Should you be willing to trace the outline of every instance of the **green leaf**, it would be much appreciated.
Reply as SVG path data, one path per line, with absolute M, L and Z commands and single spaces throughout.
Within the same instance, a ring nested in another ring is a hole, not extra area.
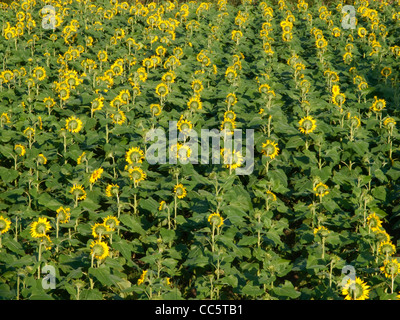
M 96 278 L 102 285 L 107 286 L 111 286 L 115 284 L 114 281 L 111 280 L 110 273 L 110 269 L 106 267 L 101 267 L 97 268 L 89 268 L 89 276 L 92 276 Z
M 127 214 L 123 214 L 122 216 L 121 214 L 120 221 L 132 232 L 137 233 L 143 236 L 147 233 L 146 232 L 142 227 L 138 221 L 133 217 Z
M 289 298 L 294 299 L 298 298 L 301 294 L 300 292 L 296 290 L 291 282 L 287 280 L 286 279 L 284 284 L 277 287 L 274 287 L 273 291 L 277 296 L 281 297 L 285 297 Z

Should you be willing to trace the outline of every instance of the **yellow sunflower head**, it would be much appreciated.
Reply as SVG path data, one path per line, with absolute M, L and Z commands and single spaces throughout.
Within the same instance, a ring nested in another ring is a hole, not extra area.
M 222 217 L 219 213 L 213 213 L 209 215 L 207 221 L 208 219 L 208 221 L 212 227 L 220 228 L 223 224 L 224 223 L 224 219 Z
M 349 279 L 342 289 L 342 294 L 346 297 L 343 299 L 348 300 L 365 300 L 369 298 L 370 287 L 358 277 L 357 276 L 355 280 Z
M 11 225 L 11 221 L 7 218 L 2 216 L 0 216 L 0 234 L 4 234 L 5 233 L 9 230 Z
M 299 131 L 304 134 L 308 134 L 312 132 L 316 129 L 316 121 L 313 117 L 309 116 L 302 118 L 299 122 Z
M 109 249 L 106 243 L 100 240 L 95 240 L 97 241 L 92 241 L 91 246 L 90 244 L 91 250 L 91 255 L 95 258 L 99 260 L 102 260 L 106 258 L 109 254 Z
M 69 132 L 76 133 L 80 131 L 83 128 L 82 121 L 78 118 L 74 116 L 70 116 L 66 121 L 65 129 L 69 131 Z
M 266 142 L 262 144 L 262 148 L 261 152 L 267 157 L 270 159 L 274 159 L 278 154 L 280 150 L 277 143 L 270 140 L 267 140 Z
M 50 223 L 47 219 L 46 217 L 39 217 L 37 221 L 34 221 L 31 225 L 31 236 L 34 238 L 40 238 L 45 236 L 47 232 L 51 229 Z
M 176 185 L 175 185 L 174 189 L 174 193 L 179 199 L 183 199 L 187 194 L 186 188 L 181 183 Z

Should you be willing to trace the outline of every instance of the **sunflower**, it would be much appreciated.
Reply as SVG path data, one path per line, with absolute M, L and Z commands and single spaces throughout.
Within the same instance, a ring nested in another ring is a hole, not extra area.
M 99 169 L 94 170 L 90 177 L 90 183 L 93 184 L 100 178 L 104 170 L 103 168 L 99 168 Z
M 0 120 L 1 124 L 5 123 L 4 124 L 12 122 L 10 120 L 10 118 L 7 113 L 2 113 L 0 116 Z
M 99 111 L 103 108 L 104 104 L 104 97 L 96 97 L 91 103 L 91 112 Z
M 235 121 L 236 117 L 236 113 L 233 111 L 229 110 L 225 112 L 224 115 L 224 119 L 226 119 L 230 120 Z
M 378 99 L 377 96 L 374 96 L 374 100 L 375 100 L 370 108 L 375 112 L 381 112 L 386 106 L 386 101 L 383 99 Z
M 58 220 L 61 224 L 68 223 L 70 219 L 70 208 L 66 207 L 65 209 L 63 206 L 61 206 L 55 211 L 57 212 L 57 216 L 56 216 Z
M 389 256 L 394 255 L 392 254 L 396 253 L 396 249 L 392 242 L 389 240 L 390 241 L 385 241 L 380 243 L 378 249 L 379 253 L 385 255 L 386 257 Z
M 346 97 L 344 93 L 339 93 L 335 95 L 333 95 L 332 100 L 334 104 L 340 107 L 341 107 L 346 100 Z
M 369 298 L 370 287 L 358 277 L 357 276 L 355 280 L 349 279 L 342 289 L 342 295 L 345 295 L 345 300 L 365 300 Z
M 174 193 L 179 199 L 183 199 L 187 194 L 186 188 L 181 183 L 176 185 L 175 185 L 174 189 Z
M 195 109 L 199 110 L 202 109 L 202 102 L 200 100 L 200 96 L 196 95 L 194 96 L 192 96 L 187 103 L 188 108 L 191 109 Z
M 91 255 L 95 258 L 99 260 L 102 260 L 106 258 L 109 254 L 109 249 L 106 243 L 100 240 L 96 240 L 98 241 L 92 241 L 91 246 L 90 244 L 91 250 Z
M 107 197 L 110 197 L 117 196 L 119 191 L 119 186 L 116 184 L 108 184 L 106 188 L 106 190 L 105 192 Z
M 110 215 L 103 219 L 103 223 L 106 227 L 107 225 L 111 231 L 114 231 L 116 228 L 120 223 L 118 219 L 115 217 Z
M 28 138 L 32 138 L 33 137 L 35 133 L 35 129 L 31 127 L 27 127 L 23 132 L 23 134 L 27 136 Z
M 82 121 L 78 118 L 74 116 L 70 116 L 66 121 L 65 129 L 66 129 L 70 132 L 75 133 L 79 132 L 82 128 Z
M 330 232 L 325 226 L 320 226 L 316 228 L 315 227 L 313 232 L 314 234 L 315 235 L 319 234 L 322 237 L 327 237 Z
M 116 114 L 111 114 L 110 117 L 112 119 L 112 123 L 114 124 L 123 125 L 121 124 L 125 123 L 126 119 L 125 113 L 121 110 L 120 110 L 115 113 Z
M 266 193 L 266 197 L 268 201 L 276 201 L 277 199 L 276 195 L 272 192 L 269 190 L 267 190 Z
M 374 232 L 377 231 L 381 230 L 382 226 L 382 222 L 380 218 L 373 212 L 367 217 L 366 221 L 370 230 Z
M 32 70 L 32 75 L 36 80 L 41 81 L 45 79 L 46 77 L 46 72 L 44 68 L 42 67 L 37 67 Z
M 95 223 L 92 227 L 92 236 L 95 238 L 99 238 L 101 241 L 102 236 L 103 236 L 107 237 L 109 232 L 111 231 L 110 227 L 109 226 L 104 224 L 105 223 Z
M 237 98 L 235 94 L 233 93 L 229 93 L 226 97 L 226 98 L 225 102 L 228 103 L 229 106 L 232 106 L 236 104 L 237 102 Z
M 136 167 L 129 169 L 129 175 L 130 179 L 134 181 L 135 184 L 140 183 L 138 182 L 143 181 L 145 180 L 147 176 L 145 172 L 140 168 L 136 166 Z
M 191 85 L 192 88 L 195 93 L 195 94 L 199 94 L 204 88 L 202 82 L 199 80 L 197 79 L 193 81 Z
M 389 278 L 393 278 L 397 276 L 400 272 L 400 265 L 399 261 L 395 258 L 393 258 L 389 260 L 388 259 L 383 262 L 385 264 L 384 265 L 380 267 L 381 272 L 384 273 L 385 277 Z
M 301 133 L 308 134 L 312 132 L 316 129 L 316 120 L 310 116 L 309 116 L 302 118 L 299 122 L 299 130 Z
M 313 188 L 313 192 L 314 191 L 316 196 L 320 196 L 322 197 L 328 194 L 329 194 L 329 187 L 325 184 L 321 182 L 320 182 Z
M 9 230 L 11 225 L 11 221 L 9 219 L 2 216 L 0 216 L 0 235 L 5 233 Z
M 192 125 L 191 121 L 183 119 L 182 115 L 180 119 L 177 123 L 177 126 L 178 130 L 184 134 L 188 134 L 192 129 L 193 127 L 193 123 Z
M 82 163 L 82 162 L 87 160 L 86 156 L 86 152 L 82 152 L 82 153 L 77 159 L 77 163 L 78 165 Z
M 261 152 L 267 157 L 272 160 L 273 159 L 277 156 L 280 150 L 277 143 L 270 140 L 267 140 L 266 142 L 262 144 L 262 148 Z
M 207 219 L 211 226 L 218 228 L 219 228 L 223 225 L 224 221 L 224 220 L 220 214 L 218 213 L 213 213 L 208 216 L 208 219 Z
M 54 99 L 50 97 L 47 97 L 43 99 L 43 102 L 47 108 L 50 108 L 54 106 L 55 104 L 55 103 Z
M 161 211 L 165 208 L 167 207 L 165 206 L 167 206 L 165 201 L 163 199 L 159 204 L 158 210 Z
M 149 106 L 151 112 L 153 116 L 159 116 L 161 114 L 162 110 L 162 109 L 161 105 L 157 104 L 151 104 L 150 107 Z
M 144 270 L 141 275 L 137 282 L 137 285 L 142 285 L 140 284 L 144 283 L 147 272 L 147 270 Z
M 381 75 L 386 78 L 392 73 L 392 71 L 390 67 L 384 67 L 381 71 Z
M 21 157 L 25 155 L 26 151 L 26 149 L 23 145 L 19 144 L 16 144 L 14 147 L 14 149 L 18 156 L 22 156 Z
M 244 162 L 244 158 L 241 152 L 242 151 L 238 151 L 234 150 L 232 151 L 229 149 L 223 149 L 222 148 L 221 153 L 224 159 L 224 164 L 226 164 L 226 167 L 231 169 L 232 170 L 233 170 L 241 166 Z
M 97 55 L 98 59 L 102 62 L 106 62 L 108 58 L 108 55 L 106 51 L 102 50 L 100 50 Z
M 86 199 L 86 191 L 85 191 L 83 186 L 81 185 L 74 184 L 71 188 L 69 192 L 78 200 L 82 200 Z
M 47 219 L 46 217 L 39 217 L 37 221 L 33 222 L 31 226 L 31 236 L 34 238 L 40 238 L 45 236 L 47 231 L 49 231 L 51 228 L 50 223 Z
M 125 157 L 126 161 L 130 164 L 138 163 L 142 163 L 144 158 L 144 152 L 138 147 L 131 147 L 126 153 Z
M 222 131 L 226 130 L 226 133 L 231 134 L 232 134 L 234 130 L 236 127 L 236 122 L 233 120 L 225 118 L 222 122 L 220 128 L 221 132 Z
M 389 128 L 393 128 L 396 124 L 396 122 L 393 118 L 389 117 L 385 119 L 383 123 L 384 125 L 385 126 Z
M 165 97 L 169 92 L 167 85 L 163 83 L 159 83 L 161 84 L 158 84 L 155 90 L 157 95 L 159 95 L 161 97 Z

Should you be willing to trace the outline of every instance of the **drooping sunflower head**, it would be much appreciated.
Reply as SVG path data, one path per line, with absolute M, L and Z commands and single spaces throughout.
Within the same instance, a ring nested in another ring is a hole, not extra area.
M 9 230 L 11 225 L 11 221 L 7 218 L 2 216 L 0 216 L 0 234 L 4 234 L 5 233 Z
M 376 95 L 374 98 L 375 100 L 372 105 L 371 108 L 373 111 L 377 112 L 381 112 L 386 106 L 386 101 L 383 99 L 378 99 Z
M 116 184 L 108 184 L 106 188 L 106 190 L 105 192 L 107 197 L 110 197 L 117 196 L 119 192 L 119 186 Z
M 266 197 L 267 201 L 276 201 L 277 199 L 276 195 L 272 192 L 272 191 L 268 190 L 266 192 Z
M 355 280 L 349 279 L 342 289 L 342 295 L 345 295 L 345 300 L 365 300 L 369 298 L 370 287 L 358 277 L 357 276 Z
M 108 236 L 111 230 L 109 226 L 104 224 L 105 223 L 95 223 L 92 227 L 92 234 L 94 238 L 97 238 L 102 239 L 103 236 L 106 237 Z
M 121 110 L 120 110 L 116 112 L 111 114 L 110 117 L 112 119 L 112 123 L 114 124 L 121 125 L 125 123 L 126 119 L 125 113 Z
M 344 93 L 339 93 L 335 95 L 333 95 L 332 99 L 334 104 L 336 104 L 338 106 L 342 106 L 345 101 L 346 101 L 346 97 Z
M 274 159 L 278 154 L 280 149 L 279 150 L 278 145 L 277 143 L 270 140 L 267 140 L 266 142 L 262 144 L 262 148 L 261 152 L 267 157 L 270 159 Z
M 315 236 L 316 234 L 317 236 L 317 234 L 324 238 L 327 237 L 330 232 L 325 226 L 320 226 L 316 228 L 315 227 L 313 232 Z
M 31 225 L 31 232 L 30 230 L 31 235 L 33 238 L 37 238 L 44 237 L 46 234 L 51 228 L 50 222 L 48 221 L 46 217 L 39 217 L 37 221 L 34 221 Z
M 161 97 L 165 97 L 169 92 L 167 85 L 165 83 L 162 83 L 158 84 L 155 90 L 157 95 L 159 95 Z
M 61 206 L 56 210 L 57 214 L 57 218 L 58 220 L 61 224 L 68 223 L 70 219 L 71 214 L 70 212 L 70 208 Z
M 99 169 L 94 170 L 91 175 L 90 178 L 90 183 L 93 184 L 100 178 L 104 170 L 103 168 L 99 168 Z
M 75 199 L 79 200 L 83 200 L 85 199 L 87 194 L 82 185 L 74 184 L 71 188 L 69 192 L 73 195 Z
M 229 93 L 226 97 L 226 98 L 225 102 L 229 104 L 228 105 L 232 106 L 236 104 L 237 102 L 237 98 L 235 94 L 236 93 Z
M 103 224 L 107 226 L 108 226 L 111 231 L 114 231 L 120 223 L 118 219 L 116 217 L 108 215 L 105 219 L 104 217 Z
M 373 212 L 367 218 L 367 224 L 370 229 L 375 232 L 376 231 L 380 230 L 382 227 L 382 222 L 380 218 Z
M 386 78 L 392 73 L 392 71 L 390 67 L 384 67 L 381 71 L 382 76 Z
M 137 282 L 137 285 L 142 285 L 140 284 L 144 283 L 145 279 L 146 279 L 146 275 L 148 271 L 146 270 L 144 270 L 141 275 Z
M 299 130 L 301 133 L 308 134 L 312 132 L 316 129 L 316 121 L 313 117 L 309 116 L 302 118 L 299 122 Z
M 213 213 L 208 216 L 208 219 L 207 219 L 211 226 L 218 228 L 219 228 L 223 225 L 224 221 L 224 220 L 221 215 L 217 212 L 218 213 Z
M 325 184 L 321 182 L 317 183 L 313 189 L 315 193 L 315 195 L 323 197 L 324 196 L 328 194 L 329 194 L 329 187 Z
M 193 81 L 191 85 L 193 90 L 196 94 L 199 94 L 204 88 L 201 80 L 196 79 L 196 80 Z
M 198 110 L 202 109 L 202 104 L 198 95 L 195 95 L 190 98 L 187 104 L 188 108 L 192 110 Z
M 162 110 L 162 109 L 161 105 L 157 104 L 151 104 L 150 106 L 150 110 L 153 116 L 159 116 L 161 114 Z
M 225 131 L 228 134 L 232 134 L 234 130 L 236 127 L 236 122 L 233 120 L 225 118 L 222 122 L 220 127 L 221 131 Z
M 78 118 L 74 116 L 70 116 L 66 121 L 65 129 L 69 131 L 70 132 L 75 133 L 79 132 L 82 128 L 82 121 Z
M 0 122 L 3 124 L 9 123 L 11 122 L 10 119 L 9 115 L 6 113 L 2 113 L 0 116 Z
M 381 272 L 384 273 L 385 277 L 389 278 L 393 278 L 399 274 L 400 272 L 400 265 L 399 261 L 395 258 L 391 258 L 393 259 L 388 259 L 384 260 L 384 265 L 380 267 Z
M 91 250 L 91 255 L 95 258 L 99 260 L 102 260 L 106 258 L 109 254 L 109 249 L 106 243 L 102 241 L 98 240 L 94 241 L 92 241 L 91 246 L 90 244 Z
M 22 145 L 20 144 L 16 144 L 14 147 L 14 151 L 16 152 L 18 156 L 24 156 L 26 152 L 26 148 Z
M 396 120 L 395 122 L 394 118 L 389 117 L 385 119 L 383 123 L 385 127 L 390 128 L 388 129 L 393 129 L 396 124 Z
M 144 159 L 144 152 L 138 147 L 131 147 L 126 153 L 125 157 L 126 161 L 130 164 L 138 163 L 142 163 Z
M 183 199 L 187 194 L 186 188 L 181 183 L 176 185 L 175 185 L 174 189 L 174 193 L 179 199 Z
M 229 110 L 225 112 L 224 115 L 224 119 L 229 119 L 227 120 L 235 121 L 236 117 L 236 113 L 234 111 L 230 110 Z
M 134 181 L 135 183 L 139 183 L 141 181 L 145 180 L 147 176 L 145 172 L 141 168 L 137 167 L 135 167 L 130 169 L 129 170 L 129 175 L 130 179 Z
M 390 241 L 385 241 L 380 243 L 379 246 L 379 250 L 378 248 L 379 253 L 386 256 L 390 256 L 396 253 L 396 249 L 393 243 L 389 240 Z
M 187 134 L 192 130 L 193 126 L 193 123 L 192 125 L 191 121 L 184 119 L 181 116 L 181 118 L 177 123 L 177 127 L 179 131 L 185 134 Z

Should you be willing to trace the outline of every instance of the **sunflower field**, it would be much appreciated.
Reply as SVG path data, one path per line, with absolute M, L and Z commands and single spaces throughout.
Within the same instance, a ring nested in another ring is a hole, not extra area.
M 236 4 L 223 0 L 211 2 L 134 2 L 75 0 L 25 0 L 0 4 L 0 298 L 4 300 L 54 299 L 59 300 L 181 299 L 240 300 L 397 300 L 400 296 L 399 228 L 400 224 L 400 156 L 398 127 L 400 96 L 400 1 L 308 2 L 304 0 L 243 0 Z M 220 149 L 222 157 L 232 156 L 228 164 L 183 163 L 192 151 L 183 140 L 172 146 L 177 155 L 176 163 L 148 163 L 146 155 L 151 144 L 145 134 L 158 127 L 168 133 L 170 122 L 176 120 L 178 131 L 213 129 L 229 132 L 254 130 L 254 165 L 250 174 L 238 175 L 234 170 L 244 166 L 248 145 L 241 150 Z

